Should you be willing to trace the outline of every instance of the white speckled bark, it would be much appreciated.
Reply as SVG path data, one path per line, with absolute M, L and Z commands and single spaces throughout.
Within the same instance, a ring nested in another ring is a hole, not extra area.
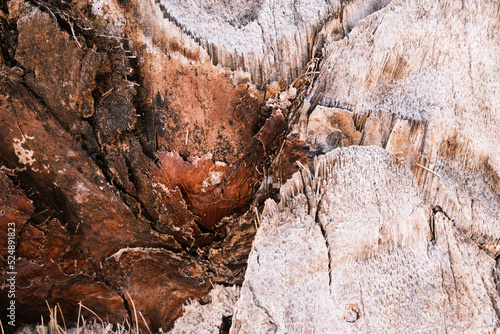
M 389 3 L 389 0 L 360 0 L 347 2 L 335 0 L 326 1 L 322 0 L 261 0 L 243 1 L 226 0 L 222 1 L 212 0 L 159 0 L 158 2 L 167 18 L 182 28 L 188 34 L 205 46 L 214 64 L 220 64 L 234 69 L 240 69 L 250 72 L 255 83 L 261 84 L 269 80 L 276 80 L 285 74 L 289 80 L 301 73 L 306 66 L 317 34 L 325 22 L 331 21 L 342 30 L 339 34 L 343 37 L 358 21 Z
M 185 306 L 183 316 L 175 320 L 174 327 L 167 333 L 172 334 L 189 334 L 193 333 L 200 334 L 216 334 L 221 333 L 221 329 L 223 325 L 223 318 L 229 319 L 232 317 L 234 304 L 238 298 L 240 290 L 238 286 L 225 287 L 217 284 L 210 292 L 210 302 L 203 305 L 195 301 Z
M 417 333 L 462 333 L 466 331 L 481 333 L 496 329 L 498 318 L 495 310 L 499 300 L 492 273 L 496 262 L 453 226 L 452 222 L 442 213 L 431 214 L 423 204 L 410 172 L 404 165 L 397 164 L 393 156 L 377 146 L 353 147 L 334 150 L 316 161 L 316 175 L 313 179 L 305 172 L 298 173 L 281 189 L 286 200 L 278 205 L 269 199 L 262 216 L 262 224 L 256 236 L 240 298 L 236 305 L 231 333 Z

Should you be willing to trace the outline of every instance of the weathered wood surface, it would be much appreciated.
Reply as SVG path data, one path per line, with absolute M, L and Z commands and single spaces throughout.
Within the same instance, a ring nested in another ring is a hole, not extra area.
M 357 21 L 388 4 L 388 0 L 326 1 L 313 0 L 307 1 L 281 0 L 277 1 L 264 0 L 240 1 L 193 0 L 184 1 L 157 0 L 166 19 L 176 24 L 206 48 L 213 63 L 223 65 L 234 70 L 241 69 L 250 73 L 254 83 L 261 85 L 269 80 L 274 81 L 285 75 L 289 83 L 302 73 L 310 58 L 318 32 L 327 21 L 332 32 L 328 38 L 335 39 L 340 38 L 350 31 Z
M 319 333 L 457 332 L 491 333 L 499 329 L 498 266 L 500 213 L 499 168 L 500 102 L 498 92 L 500 67 L 498 29 L 498 3 L 494 1 L 479 2 L 423 1 L 396 1 L 358 23 L 345 39 L 326 45 L 318 76 L 306 98 L 319 104 L 305 109 L 295 131 L 315 154 L 327 154 L 297 173 L 281 190 L 281 203 L 268 202 L 254 243 L 240 297 L 234 309 L 232 333 L 287 332 L 306 333 L 313 328 Z M 374 146 L 341 148 L 353 145 Z
M 338 148 L 316 160 L 314 177 L 307 171 L 298 172 L 282 189 L 283 201 L 278 205 L 270 199 L 263 213 L 261 225 L 255 239 L 240 299 L 235 305 L 232 333 L 308 333 L 312 327 L 319 333 L 399 332 L 462 332 L 487 333 L 497 328 L 499 298 L 494 274 L 496 270 L 495 260 L 461 231 L 445 212 L 432 211 L 430 206 L 423 202 L 411 173 L 405 166 L 397 163 L 392 155 L 377 146 Z
M 171 328 L 188 300 L 195 299 L 173 328 L 174 333 L 228 332 L 266 332 L 350 331 L 383 332 L 415 330 L 445 332 L 472 328 L 478 332 L 494 330 L 498 321 L 497 264 L 500 208 L 499 189 L 499 76 L 498 5 L 493 1 L 303 1 L 72 1 L 11 1 L 0 7 L 0 229 L 12 221 L 17 225 L 18 321 L 32 323 L 49 314 L 46 305 L 59 303 L 69 322 L 75 319 L 78 301 L 112 321 L 133 320 L 130 297 L 152 330 Z M 239 300 L 233 308 L 239 289 L 217 287 L 242 283 L 256 227 L 260 223 Z M 2 239 L 0 279 L 6 279 L 6 245 Z M 261 218 L 255 215 L 269 197 L 280 204 L 267 203 Z M 358 145 L 375 147 L 338 149 Z M 315 163 L 314 157 L 331 152 Z M 8 287 L 0 284 L 2 297 Z M 1 309 L 8 299 L 0 298 Z

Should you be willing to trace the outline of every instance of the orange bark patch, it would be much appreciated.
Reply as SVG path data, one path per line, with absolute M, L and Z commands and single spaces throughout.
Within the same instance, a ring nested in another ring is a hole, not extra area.
M 222 162 L 213 162 L 210 154 L 194 159 L 190 162 L 184 160 L 176 153 L 159 152 L 157 156 L 162 170 L 158 170 L 157 179 L 162 180 L 162 184 L 172 187 L 178 187 L 183 194 L 191 212 L 199 217 L 199 222 L 204 228 L 211 229 L 224 217 L 229 216 L 235 213 L 244 211 L 252 198 L 252 194 L 256 181 L 250 164 L 228 165 Z

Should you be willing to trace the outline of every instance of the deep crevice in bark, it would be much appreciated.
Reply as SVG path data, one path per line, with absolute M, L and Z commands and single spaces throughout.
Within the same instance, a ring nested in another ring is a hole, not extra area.
M 318 202 L 315 217 L 315 221 L 319 226 L 324 239 L 327 251 L 328 263 L 328 267 L 329 287 L 331 293 L 332 277 L 332 260 L 330 250 L 330 244 L 328 240 L 328 235 L 324 226 L 319 217 L 319 213 L 321 204 L 323 198 L 323 194 L 322 193 L 321 197 Z

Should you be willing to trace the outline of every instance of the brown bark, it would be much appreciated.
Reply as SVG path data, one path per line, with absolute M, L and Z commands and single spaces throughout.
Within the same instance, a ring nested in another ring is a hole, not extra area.
M 236 217 L 248 209 L 260 184 L 259 165 L 263 165 L 264 149 L 254 137 L 264 116 L 259 111 L 263 96 L 244 82 L 234 83 L 229 76 L 214 69 L 212 65 L 194 61 L 189 65 L 171 60 L 163 54 L 157 60 L 169 69 L 160 73 L 133 63 L 120 40 L 100 36 L 95 30 L 77 29 L 87 21 L 68 15 L 72 11 L 54 5 L 17 2 L 21 10 L 0 21 L 3 31 L 15 35 L 17 39 L 9 39 L 7 33 L 2 34 L 2 54 L 4 58 L 0 78 L 0 163 L 9 176 L 1 172 L 1 202 L 0 226 L 3 232 L 11 221 L 16 224 L 16 310 L 16 324 L 35 323 L 48 314 L 47 302 L 52 307 L 59 303 L 67 322 L 76 321 L 79 301 L 108 321 L 120 323 L 132 313 L 131 302 L 142 313 L 151 329 L 168 329 L 182 312 L 182 306 L 190 299 L 202 299 L 211 288 L 211 282 L 231 283 L 240 282 L 255 231 L 252 212 L 241 219 Z M 0 278 L 3 282 L 9 277 L 6 259 L 7 245 L 2 237 Z M 8 307 L 7 285 L 0 285 L 0 309 Z M 151 57 L 140 44 L 136 51 L 146 57 Z M 76 29 L 81 34 L 75 41 L 71 29 Z M 20 185 L 13 188 L 10 178 Z

